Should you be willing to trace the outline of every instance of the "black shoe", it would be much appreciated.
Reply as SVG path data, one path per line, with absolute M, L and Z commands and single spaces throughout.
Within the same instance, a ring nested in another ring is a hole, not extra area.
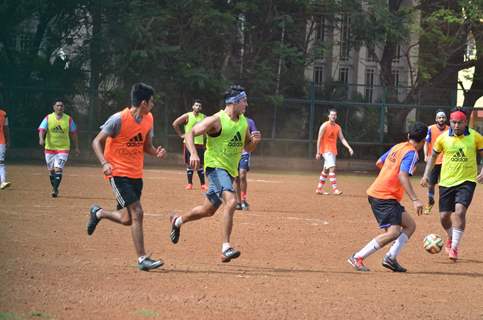
M 241 203 L 237 203 L 235 209 L 238 210 L 242 210 L 242 204 Z
M 57 197 L 59 192 L 57 188 L 53 188 L 51 194 L 52 197 L 55 198 Z
M 102 208 L 96 205 L 92 205 L 90 209 L 89 219 L 87 225 L 87 233 L 88 235 L 92 235 L 94 232 L 98 223 L 100 222 L 100 220 L 96 215 L 97 212 L 102 209 Z
M 394 272 L 406 272 L 407 270 L 407 269 L 403 267 L 398 263 L 396 259 L 392 259 L 387 255 L 383 257 L 382 266 L 391 270 Z
M 244 200 L 241 204 L 241 209 L 245 211 L 248 211 L 249 209 L 249 204 L 245 201 Z
M 221 258 L 222 262 L 225 263 L 229 262 L 233 259 L 234 259 L 238 258 L 241 254 L 241 252 L 236 250 L 233 248 L 229 248 L 223 252 Z
M 179 216 L 173 215 L 170 216 L 171 228 L 170 238 L 172 243 L 175 244 L 179 241 L 180 233 L 180 227 L 176 227 L 175 222 L 178 217 Z
M 145 257 L 140 263 L 138 260 L 138 268 L 143 271 L 147 271 L 161 267 L 164 263 L 163 261 L 159 260 L 154 260 L 149 257 Z

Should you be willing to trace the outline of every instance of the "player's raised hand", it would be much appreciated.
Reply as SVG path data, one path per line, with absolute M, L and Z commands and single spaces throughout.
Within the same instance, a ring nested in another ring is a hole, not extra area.
M 160 146 L 159 145 L 156 149 L 156 157 L 162 159 L 166 156 L 167 153 L 165 149 Z
M 423 204 L 419 199 L 415 199 L 413 202 L 413 206 L 416 211 L 418 216 L 421 216 L 419 215 L 423 214 Z
M 200 159 L 198 155 L 196 154 L 191 154 L 190 159 L 190 164 L 191 168 L 196 171 L 199 168 L 200 164 Z

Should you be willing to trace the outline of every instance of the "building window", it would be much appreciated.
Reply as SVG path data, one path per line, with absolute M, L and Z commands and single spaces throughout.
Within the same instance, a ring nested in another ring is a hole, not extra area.
M 323 83 L 324 79 L 324 67 L 322 66 L 315 66 L 314 68 L 313 77 L 314 85 L 317 87 L 321 87 Z
M 316 19 L 316 40 L 322 42 L 326 40 L 327 18 L 326 20 L 325 16 L 317 16 Z
M 375 70 L 372 68 L 367 68 L 365 72 L 365 97 L 367 102 L 373 102 L 374 82 L 374 78 Z
M 348 83 L 349 73 L 349 69 L 346 67 L 341 67 L 339 70 L 339 81 L 342 83 L 346 84 Z
M 377 58 L 375 54 L 375 45 L 374 45 L 367 47 L 366 61 L 367 60 L 369 62 L 376 62 L 377 60 Z
M 401 46 L 398 44 L 396 47 L 394 59 L 391 61 L 394 63 L 398 63 L 400 62 L 401 52 Z
M 345 14 L 346 15 L 342 15 L 341 20 L 341 27 L 340 48 L 340 60 L 345 61 L 349 59 L 350 47 L 350 25 L 351 21 L 350 16 Z
M 30 51 L 31 47 L 32 47 L 33 37 L 31 34 L 27 33 L 21 33 L 21 34 L 17 36 L 17 45 L 16 47 L 17 51 L 22 52 L 26 52 Z

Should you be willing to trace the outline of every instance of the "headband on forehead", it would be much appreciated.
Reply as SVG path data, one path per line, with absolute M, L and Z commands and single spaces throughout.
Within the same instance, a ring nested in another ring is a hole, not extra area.
M 446 115 L 445 112 L 441 111 L 440 111 L 436 113 L 436 117 L 445 117 L 446 119 Z
M 247 95 L 245 91 L 241 91 L 238 95 L 231 97 L 227 99 L 225 99 L 225 104 L 231 104 L 238 103 L 242 100 L 247 98 Z
M 466 120 L 466 116 L 464 112 L 460 111 L 455 111 L 450 114 L 450 120 L 457 121 L 464 121 Z

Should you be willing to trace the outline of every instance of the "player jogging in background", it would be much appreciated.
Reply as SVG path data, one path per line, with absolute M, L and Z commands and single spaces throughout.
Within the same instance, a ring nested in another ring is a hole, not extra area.
M 88 235 L 92 235 L 101 219 L 107 219 L 130 227 L 136 253 L 138 258 L 137 263 L 140 270 L 147 271 L 160 267 L 164 263 L 160 260 L 154 260 L 147 256 L 144 245 L 143 224 L 143 209 L 140 201 L 143 185 L 144 152 L 161 159 L 166 155 L 165 149 L 160 146 L 156 148 L 152 145 L 153 125 L 153 117 L 151 111 L 154 105 L 154 91 L 152 87 L 142 83 L 132 85 L 131 94 L 131 106 L 111 116 L 102 127 L 99 133 L 92 142 L 93 149 L 102 166 L 103 174 L 108 178 L 117 201 L 117 211 L 108 211 L 97 205 L 91 205 L 87 229 Z
M 328 194 L 323 188 L 328 177 L 331 184 L 333 194 L 338 195 L 343 194 L 337 187 L 335 168 L 336 170 L 337 143 L 337 139 L 340 139 L 342 143 L 348 150 L 351 156 L 353 155 L 353 150 L 343 135 L 341 127 L 336 123 L 337 115 L 337 111 L 334 109 L 329 109 L 328 121 L 325 122 L 320 126 L 317 141 L 317 153 L 315 158 L 319 161 L 322 157 L 324 161 L 323 169 L 320 174 L 319 181 L 316 190 L 316 194 Z
M 430 159 L 432 152 L 433 146 L 437 138 L 443 133 L 447 131 L 449 127 L 446 123 L 447 119 L 446 114 L 442 111 L 437 111 L 435 119 L 436 123 L 428 127 L 428 132 L 424 146 L 424 158 L 426 163 Z M 440 175 L 443 156 L 442 152 L 437 158 L 433 169 L 429 178 L 428 191 L 428 204 L 424 210 L 424 214 L 430 214 L 435 202 L 434 199 L 435 189 L 435 185 L 438 183 Z
M 4 110 L 0 109 L 0 191 L 10 186 L 12 184 L 6 180 L 5 160 L 6 156 L 6 150 L 9 145 L 9 134 L 8 119 L 7 114 Z
M 194 137 L 207 134 L 207 140 L 204 166 L 209 182 L 206 198 L 202 204 L 193 208 L 185 215 L 181 216 L 171 215 L 170 220 L 172 226 L 170 236 L 171 241 L 175 244 L 179 241 L 181 225 L 188 222 L 212 216 L 224 201 L 224 216 L 223 239 L 221 254 L 221 262 L 228 262 L 240 256 L 240 252 L 231 245 L 230 241 L 233 225 L 233 218 L 235 210 L 236 202 L 233 186 L 233 180 L 238 174 L 238 166 L 243 148 L 249 152 L 254 151 L 257 145 L 261 140 L 261 133 L 256 131 L 251 134 L 248 133 L 248 124 L 243 114 L 247 106 L 247 96 L 245 90 L 239 86 L 231 86 L 224 94 L 225 108 L 217 113 L 208 117 L 193 127 L 192 131 L 185 135 L 186 145 L 191 154 L 190 165 L 196 170 L 200 164 L 200 159 L 195 148 Z
M 368 199 L 375 217 L 380 228 L 386 231 L 374 238 L 360 250 L 351 256 L 347 261 L 358 271 L 370 271 L 362 262 L 367 258 L 381 248 L 393 241 L 395 241 L 381 262 L 383 266 L 395 272 L 406 272 L 407 270 L 398 263 L 397 258 L 402 249 L 415 230 L 416 226 L 415 222 L 400 203 L 405 191 L 409 197 L 418 215 L 423 213 L 423 203 L 419 200 L 410 183 L 409 176 L 413 174 L 418 158 L 418 151 L 423 147 L 427 130 L 427 126 L 417 121 L 411 128 L 408 134 L 408 141 L 395 145 L 378 159 L 376 166 L 381 169 L 376 179 L 367 191 Z
M 185 188 L 187 190 L 193 190 L 193 169 L 190 165 L 190 153 L 185 142 L 185 134 L 191 131 L 195 124 L 203 120 L 206 116 L 201 112 L 202 108 L 201 100 L 195 100 L 192 106 L 192 112 L 188 112 L 178 117 L 172 124 L 173 127 L 177 134 L 183 141 L 183 149 L 184 159 L 186 166 L 187 178 L 188 182 Z M 201 162 L 200 166 L 197 170 L 198 178 L 199 176 L 202 191 L 206 191 L 207 189 L 205 182 L 205 177 L 203 165 L 205 146 L 205 137 L 201 135 L 196 137 L 194 142 Z M 184 125 L 184 133 L 180 130 L 180 125 Z
M 46 164 L 50 174 L 50 180 L 52 187 L 51 197 L 57 197 L 59 192 L 59 187 L 62 180 L 63 170 L 69 156 L 70 148 L 70 140 L 74 141 L 74 146 L 76 155 L 80 155 L 77 133 L 77 128 L 73 118 L 64 113 L 64 104 L 62 100 L 56 100 L 53 106 L 53 112 L 45 117 L 38 128 L 39 134 L 39 144 L 44 147 Z
M 237 206 L 236 207 L 237 210 L 249 210 L 249 205 L 247 201 L 247 189 L 248 185 L 247 176 L 248 172 L 250 169 L 250 161 L 251 153 L 244 149 L 240 160 L 238 168 L 239 172 L 239 176 L 235 178 Z M 258 130 L 253 119 L 246 117 L 248 124 L 248 129 L 250 134 Z
M 430 176 L 439 154 L 443 153 L 443 160 L 441 170 L 441 175 L 439 185 L 439 207 L 441 224 L 448 236 L 445 247 L 450 259 L 454 261 L 458 260 L 458 248 L 465 229 L 466 221 L 466 213 L 471 203 L 476 186 L 476 182 L 483 183 L 483 167 L 478 175 L 477 160 L 477 155 L 483 156 L 483 137 L 476 131 L 467 127 L 467 118 L 465 113 L 457 109 L 450 112 L 450 129 L 438 137 L 433 147 L 433 153 L 431 157 L 427 162 L 423 178 L 421 180 L 421 185 L 425 187 L 429 185 Z

